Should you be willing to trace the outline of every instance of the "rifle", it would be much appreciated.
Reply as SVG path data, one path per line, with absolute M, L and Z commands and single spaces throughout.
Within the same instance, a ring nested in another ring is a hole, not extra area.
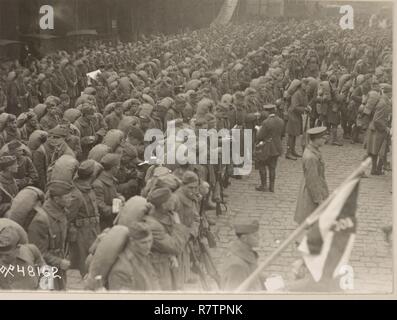
M 190 242 L 189 240 L 188 245 L 190 251 L 193 264 L 193 268 L 192 266 L 193 271 L 199 275 L 201 284 L 203 288 L 205 291 L 209 291 L 209 286 L 205 275 L 200 265 L 200 262 L 195 252 L 191 240 Z

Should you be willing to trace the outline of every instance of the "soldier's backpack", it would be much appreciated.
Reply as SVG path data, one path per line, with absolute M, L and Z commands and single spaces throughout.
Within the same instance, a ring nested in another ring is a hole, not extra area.
M 89 254 L 86 260 L 86 264 L 88 271 L 88 273 L 85 279 L 85 288 L 89 290 L 94 290 L 96 285 L 95 281 L 98 276 L 102 279 L 104 287 L 107 287 L 107 279 L 112 267 L 117 260 L 118 257 L 124 250 L 129 238 L 129 231 L 128 227 L 120 225 L 116 225 L 111 228 L 105 229 L 97 238 L 89 250 Z
M 115 225 L 122 225 L 128 227 L 138 221 L 141 221 L 146 214 L 151 210 L 152 206 L 144 197 L 140 196 L 134 196 L 127 201 L 124 205 L 115 219 L 114 222 Z
M 57 159 L 53 166 L 48 168 L 47 175 L 49 181 L 56 180 L 71 183 L 78 168 L 79 163 L 73 156 L 69 155 L 63 155 L 58 159 Z
M 10 209 L 6 212 L 5 217 L 10 219 L 16 222 L 21 225 L 26 231 L 34 217 L 35 213 L 35 208 L 39 202 L 43 203 L 45 196 L 43 191 L 37 188 L 32 186 L 28 186 L 20 191 L 14 198 L 12 201 Z
M 112 151 L 110 152 L 114 152 L 121 143 L 124 137 L 124 133 L 120 130 L 116 129 L 112 129 L 108 131 L 103 140 L 103 144 L 108 146 Z
M 139 123 L 139 118 L 138 118 L 134 116 L 124 116 L 120 122 L 118 126 L 118 130 L 121 130 L 124 134 L 126 136 L 128 135 L 130 128 L 138 123 Z
M 27 244 L 28 242 L 28 237 L 26 231 L 16 222 L 10 219 L 6 218 L 0 218 L 0 230 L 6 227 L 12 226 L 18 233 L 20 237 L 19 244 Z
M 89 150 L 88 159 L 96 160 L 94 161 L 100 162 L 103 157 L 108 153 L 111 153 L 111 148 L 108 146 L 104 144 L 97 144 L 99 145 L 95 145 L 90 151 Z
M 32 132 L 33 133 L 29 136 L 28 145 L 28 146 L 31 151 L 35 151 L 36 150 L 44 143 L 45 143 L 48 137 L 48 132 L 47 132 L 43 130 L 36 130 Z

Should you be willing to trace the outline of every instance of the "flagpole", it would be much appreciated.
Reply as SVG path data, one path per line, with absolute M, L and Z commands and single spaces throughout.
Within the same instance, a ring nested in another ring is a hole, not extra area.
M 237 292 L 241 292 L 246 291 L 251 284 L 263 270 L 265 268 L 286 248 L 289 244 L 295 240 L 310 226 L 318 220 L 322 212 L 325 208 L 331 201 L 339 191 L 342 187 L 354 179 L 359 177 L 363 174 L 367 167 L 371 165 L 372 159 L 369 157 L 361 163 L 359 167 L 352 172 L 327 198 L 327 199 L 320 204 L 309 217 L 307 217 L 303 223 L 284 241 L 264 262 L 260 264 L 254 272 L 234 291 Z

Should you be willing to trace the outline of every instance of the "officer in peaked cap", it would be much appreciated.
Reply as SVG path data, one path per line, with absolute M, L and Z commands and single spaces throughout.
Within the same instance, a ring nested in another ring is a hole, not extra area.
M 325 177 L 325 164 L 320 149 L 324 144 L 326 140 L 325 136 L 327 129 L 326 127 L 316 127 L 308 130 L 307 132 L 309 136 L 309 143 L 306 147 L 303 154 L 302 159 L 304 178 L 301 185 L 297 200 L 297 205 L 294 219 L 299 225 L 330 195 Z
M 256 144 L 255 148 L 257 161 L 255 164 L 259 171 L 261 184 L 255 189 L 262 192 L 267 191 L 274 192 L 276 175 L 276 170 L 278 157 L 282 154 L 282 145 L 281 138 L 284 128 L 284 122 L 276 113 L 276 106 L 272 104 L 268 104 L 262 107 L 268 114 L 267 118 L 263 121 L 259 131 L 256 137 Z M 267 185 L 267 172 L 269 172 L 269 185 Z

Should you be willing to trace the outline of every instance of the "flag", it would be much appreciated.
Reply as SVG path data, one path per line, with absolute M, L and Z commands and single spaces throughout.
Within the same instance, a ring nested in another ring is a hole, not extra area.
M 319 219 L 310 226 L 298 249 L 302 253 L 303 259 L 314 280 L 318 282 L 322 280 L 336 278 L 342 271 L 341 267 L 347 266 L 353 246 L 355 238 L 357 222 L 356 215 L 358 192 L 360 179 L 358 178 L 345 184 L 333 198 L 320 215 Z

